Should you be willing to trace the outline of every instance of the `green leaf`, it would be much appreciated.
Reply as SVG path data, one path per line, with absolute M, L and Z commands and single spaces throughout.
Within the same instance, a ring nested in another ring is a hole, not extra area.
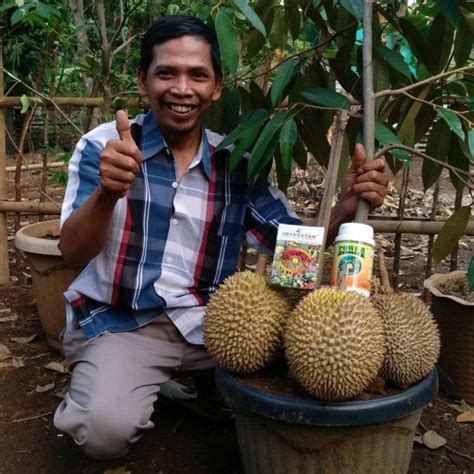
M 292 60 L 286 60 L 279 68 L 272 86 L 270 91 L 270 95 L 273 106 L 277 105 L 283 97 L 281 97 L 283 92 L 285 88 L 290 82 L 294 77 L 297 64 Z
M 331 90 L 323 88 L 311 88 L 302 92 L 303 97 L 307 99 L 310 102 L 314 104 L 332 108 L 339 108 L 350 109 L 351 105 L 350 101 L 343 95 Z
M 261 109 L 256 110 L 251 112 L 244 117 L 241 118 L 241 123 L 224 138 L 216 148 L 216 151 L 218 151 L 237 141 L 241 136 L 247 132 L 247 130 L 254 128 L 259 125 L 263 122 L 269 117 L 270 113 L 269 111 Z
M 262 34 L 262 36 L 266 38 L 267 34 L 264 24 L 252 8 L 247 4 L 245 0 L 234 0 L 234 4 L 238 7 L 253 26 L 257 30 Z
M 402 144 L 402 142 L 397 135 L 384 125 L 376 120 L 375 125 L 375 138 L 380 144 L 384 146 L 388 146 L 394 144 Z M 390 154 L 404 161 L 408 162 L 411 160 L 411 156 L 409 152 L 402 150 L 395 149 L 390 151 Z
M 433 245 L 433 260 L 435 264 L 439 264 L 455 247 L 459 240 L 464 234 L 467 225 L 471 215 L 471 210 L 470 206 L 464 206 L 455 211 L 445 223 Z
M 287 44 L 288 28 L 288 23 L 287 25 L 288 18 L 286 14 L 281 6 L 276 6 L 278 7 L 273 7 L 275 11 L 274 21 L 273 24 L 272 29 L 269 35 L 269 41 L 272 48 L 274 49 L 278 48 L 285 49 Z
M 22 21 L 25 17 L 25 10 L 23 8 L 16 10 L 12 15 L 10 21 L 11 25 L 13 26 Z
M 442 108 L 438 108 L 437 113 L 447 124 L 452 131 L 463 141 L 465 137 L 460 118 L 453 112 L 447 109 Z
M 230 155 L 229 162 L 229 168 L 231 172 L 235 169 L 246 152 L 249 150 L 253 143 L 261 128 L 261 123 L 259 123 L 254 126 L 248 129 L 242 134 L 235 147 L 232 151 Z
M 430 29 L 429 42 L 432 49 L 437 54 L 432 54 L 429 66 L 430 71 L 434 74 L 440 73 L 445 67 L 450 57 L 453 43 L 454 29 L 452 25 L 447 21 L 443 15 L 439 14 L 435 18 Z
M 468 283 L 469 281 L 469 289 L 472 291 L 474 288 L 474 256 L 472 256 L 470 261 L 467 273 Z
M 291 172 L 292 152 L 297 139 L 297 125 L 294 119 L 291 119 L 283 125 L 280 131 L 279 141 L 282 167 L 286 171 Z
M 28 109 L 30 104 L 29 99 L 26 95 L 23 94 L 20 98 L 21 104 L 22 105 L 21 112 L 23 115 Z
M 467 139 L 468 145 L 470 152 L 471 156 L 474 156 L 474 129 L 472 129 L 467 132 Z
M 287 0 L 285 3 L 285 7 L 286 13 L 288 17 L 289 29 L 293 40 L 297 40 L 300 34 L 301 18 L 297 0 Z
M 459 7 L 456 1 L 452 0 L 435 0 L 439 8 L 444 17 L 456 28 L 459 24 L 461 15 Z
M 221 54 L 223 62 L 231 73 L 235 73 L 237 70 L 239 62 L 239 49 L 236 31 L 232 22 L 228 15 L 224 11 L 223 9 L 219 9 L 215 19 L 216 32 L 220 47 Z
M 457 67 L 463 67 L 467 62 L 469 60 L 472 49 L 473 43 L 473 35 L 470 30 L 466 22 L 462 19 L 456 33 L 454 44 L 454 48 L 453 52 L 455 61 Z
M 50 7 L 40 2 L 38 2 L 36 6 L 36 11 L 39 16 L 47 20 L 50 18 L 52 12 L 51 11 Z
M 265 166 L 271 158 L 275 150 L 278 145 L 278 141 L 273 139 L 289 116 L 289 111 L 285 111 L 283 112 L 278 112 L 268 121 L 257 140 L 252 150 L 248 170 L 248 177 L 250 178 L 256 176 Z
M 230 89 L 224 88 L 222 95 L 222 122 L 221 129 L 223 133 L 228 133 L 236 127 L 238 123 L 239 118 L 240 100 L 240 94 L 237 88 Z
M 470 166 L 469 159 L 465 154 L 462 148 L 459 137 L 453 133 L 451 133 L 450 138 L 448 154 L 448 164 L 454 167 L 458 170 L 462 171 L 466 174 L 458 176 L 451 169 L 449 172 L 451 181 L 456 190 L 461 190 L 465 188 L 465 183 L 468 179 L 469 168 Z
M 361 21 L 363 17 L 363 12 L 364 4 L 363 0 L 340 0 L 341 5 L 348 11 L 359 21 Z
M 22 8 L 24 6 L 25 2 L 24 0 L 15 0 L 15 3 L 18 8 Z
M 375 44 L 375 50 L 388 62 L 390 66 L 402 74 L 409 79 L 411 79 L 411 73 L 409 68 L 407 64 L 406 64 L 402 55 L 391 50 L 385 46 L 379 43 Z
M 399 23 L 403 33 L 409 44 L 416 58 L 427 67 L 431 64 L 433 51 L 428 45 L 421 33 L 413 23 L 405 17 L 399 18 Z
M 298 136 L 293 150 L 293 158 L 296 163 L 300 168 L 305 169 L 306 169 L 308 160 L 308 154 L 306 149 L 300 137 L 301 136 Z
M 438 120 L 433 126 L 429 136 L 426 148 L 426 154 L 442 162 L 446 161 L 449 148 L 450 138 L 451 133 L 446 123 L 442 120 Z M 423 160 L 422 167 L 422 178 L 425 191 L 433 185 L 439 178 L 442 172 L 443 167 L 429 160 Z

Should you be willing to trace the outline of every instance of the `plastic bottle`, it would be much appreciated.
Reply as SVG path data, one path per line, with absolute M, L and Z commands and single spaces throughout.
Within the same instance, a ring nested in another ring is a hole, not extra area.
M 370 225 L 358 223 L 347 223 L 340 226 L 339 233 L 335 240 L 334 260 L 332 268 L 331 283 L 332 287 L 353 291 L 368 297 L 370 294 L 373 266 L 375 242 L 373 229 Z

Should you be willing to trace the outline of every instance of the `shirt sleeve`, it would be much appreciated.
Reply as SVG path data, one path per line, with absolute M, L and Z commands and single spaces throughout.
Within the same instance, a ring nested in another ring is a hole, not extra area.
M 258 253 L 273 254 L 275 246 L 279 222 L 280 223 L 297 225 L 302 223 L 290 205 L 285 195 L 271 184 L 270 179 L 267 180 L 262 177 L 257 179 L 252 189 L 249 204 L 246 215 L 245 228 L 247 241 L 249 245 L 257 249 Z

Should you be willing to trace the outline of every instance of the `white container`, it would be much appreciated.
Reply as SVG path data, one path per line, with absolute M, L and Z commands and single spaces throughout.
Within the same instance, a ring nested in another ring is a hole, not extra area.
M 339 233 L 335 240 L 335 247 L 331 278 L 331 286 L 340 289 L 355 291 L 364 296 L 370 296 L 371 283 L 372 279 L 375 243 L 373 229 L 370 225 L 358 223 L 347 223 L 341 225 L 339 229 Z

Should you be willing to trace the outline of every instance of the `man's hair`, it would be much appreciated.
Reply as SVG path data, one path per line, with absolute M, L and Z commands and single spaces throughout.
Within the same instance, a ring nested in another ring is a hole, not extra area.
M 141 46 L 141 55 L 139 65 L 140 68 L 146 75 L 153 59 L 153 46 L 161 44 L 169 40 L 189 35 L 200 38 L 207 42 L 211 48 L 211 58 L 214 71 L 217 77 L 221 78 L 222 75 L 219 46 L 215 32 L 202 21 L 195 17 L 187 15 L 173 15 L 160 18 L 152 23 L 144 35 Z

